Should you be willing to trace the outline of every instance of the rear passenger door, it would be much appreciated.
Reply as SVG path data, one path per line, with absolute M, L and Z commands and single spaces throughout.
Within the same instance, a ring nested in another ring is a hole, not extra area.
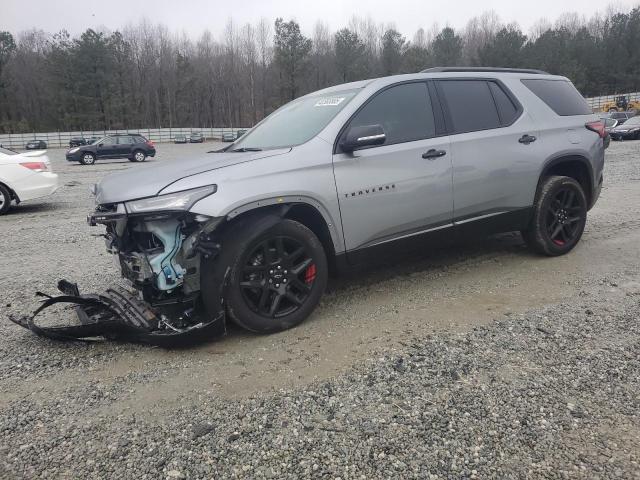
M 118 143 L 116 149 L 117 155 L 122 157 L 129 156 L 131 152 L 134 141 L 134 139 L 132 136 L 124 135 L 118 137 Z
M 454 221 L 458 224 L 482 217 L 500 214 L 531 206 L 537 185 L 537 177 L 540 164 L 540 151 L 537 130 L 531 118 L 503 83 L 496 80 L 478 79 L 449 79 L 437 81 L 438 94 L 442 101 L 448 130 L 451 135 L 451 146 L 453 169 L 453 187 Z
M 347 251 L 373 246 L 420 233 L 425 230 L 451 225 L 452 211 L 452 185 L 448 138 L 445 134 L 441 110 L 431 99 L 437 97 L 433 88 L 429 89 L 427 82 L 420 81 L 393 85 L 375 94 L 354 115 L 345 127 L 343 135 L 352 127 L 381 125 L 387 137 L 382 145 L 363 148 L 350 153 L 337 151 L 333 158 L 335 178 Z

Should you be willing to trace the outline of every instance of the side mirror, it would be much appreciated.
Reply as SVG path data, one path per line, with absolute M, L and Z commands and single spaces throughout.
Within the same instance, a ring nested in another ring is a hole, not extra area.
M 384 144 L 386 140 L 386 136 L 384 130 L 381 125 L 369 125 L 365 126 L 352 127 L 348 130 L 343 140 L 340 144 L 342 151 L 347 152 L 352 152 L 359 148 Z
M 103 146 L 103 143 L 100 143 L 96 146 L 101 147 Z

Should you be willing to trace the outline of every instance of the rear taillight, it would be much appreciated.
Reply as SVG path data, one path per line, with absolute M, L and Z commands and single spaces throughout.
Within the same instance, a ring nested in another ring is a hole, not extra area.
M 22 162 L 24 163 L 20 163 L 20 165 L 31 170 L 38 172 L 44 172 L 49 170 L 48 165 L 44 162 Z
M 148 140 L 146 143 L 148 146 L 153 148 L 154 147 L 154 143 L 152 141 Z
M 592 121 L 594 122 L 589 122 L 584 125 L 587 129 L 596 133 L 601 137 L 599 138 L 604 138 L 608 135 L 607 134 L 605 127 L 605 123 L 601 121 Z

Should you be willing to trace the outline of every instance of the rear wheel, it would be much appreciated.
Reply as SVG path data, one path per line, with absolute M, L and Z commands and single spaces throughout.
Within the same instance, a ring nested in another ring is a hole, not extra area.
M 556 256 L 565 254 L 572 250 L 579 241 L 585 228 L 587 213 L 587 201 L 583 189 L 577 181 L 570 177 L 558 176 L 554 176 L 544 179 L 537 192 L 532 222 L 529 229 L 522 232 L 523 238 L 532 249 L 540 253 L 550 256 Z
M 4 214 L 10 209 L 12 197 L 10 191 L 4 185 L 0 184 L 0 215 Z
M 95 162 L 96 158 L 94 154 L 90 152 L 86 152 L 82 154 L 81 158 L 80 163 L 84 165 L 93 165 Z
M 136 162 L 144 162 L 146 158 L 146 154 L 141 150 L 138 150 L 134 151 L 132 156 L 129 161 Z
M 325 253 L 320 242 L 313 232 L 305 226 L 292 220 L 281 219 L 261 227 L 255 222 L 249 222 L 242 228 L 235 230 L 223 239 L 223 252 L 215 268 L 229 268 L 224 296 L 229 315 L 237 324 L 250 331 L 262 333 L 276 332 L 298 325 L 311 314 L 318 304 L 326 286 L 328 277 L 328 267 Z M 203 284 L 203 301 L 207 303 L 206 280 Z M 217 305 L 212 306 L 214 313 Z

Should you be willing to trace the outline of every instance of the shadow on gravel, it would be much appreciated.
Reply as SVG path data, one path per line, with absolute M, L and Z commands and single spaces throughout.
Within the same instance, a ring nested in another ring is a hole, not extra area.
M 119 164 L 134 165 L 154 163 L 153 159 L 148 158 L 142 162 L 133 162 L 126 159 L 99 159 L 92 165 L 84 165 L 78 162 L 69 162 L 69 166 L 73 168 L 91 168 L 96 166 L 105 165 L 115 165 Z
M 21 215 L 33 213 L 39 213 L 51 211 L 59 210 L 59 206 L 55 203 L 31 203 L 25 204 L 13 205 L 9 210 L 3 217 L 10 217 L 16 215 Z
M 373 261 L 360 265 L 356 268 L 339 276 L 330 277 L 327 293 L 340 294 L 355 289 L 374 286 L 395 278 L 428 273 L 433 271 L 442 272 L 458 266 L 488 259 L 499 260 L 500 256 L 517 255 L 532 259 L 537 257 L 527 249 L 518 233 L 508 233 L 482 238 L 455 239 L 446 245 L 414 244 L 410 249 L 398 249 Z M 240 328 L 231 320 L 227 318 L 227 334 L 209 338 L 183 345 L 172 346 L 168 350 L 185 350 L 211 347 L 212 343 L 231 335 L 241 338 L 263 337 Z M 58 323 L 61 318 L 68 318 L 75 324 L 74 314 L 68 306 L 49 313 L 49 321 L 54 318 L 54 323 Z M 81 344 L 92 345 L 104 343 L 116 344 L 121 347 L 137 344 L 113 339 L 105 342 L 101 340 L 93 341 L 70 341 L 69 344 Z M 46 339 L 39 339 L 46 341 L 48 349 L 54 347 L 64 350 L 66 342 L 59 342 Z M 24 338 L 24 342 L 32 342 L 34 337 L 28 333 Z
M 429 244 L 415 245 L 405 250 L 392 252 L 363 264 L 341 275 L 331 277 L 327 291 L 337 293 L 346 288 L 361 286 L 371 286 L 397 277 L 408 276 L 418 273 L 427 273 L 432 270 L 443 270 L 478 259 L 486 257 L 497 257 L 507 254 L 516 254 L 528 258 L 539 257 L 528 250 L 519 233 L 507 233 L 487 237 L 460 239 L 449 242 L 445 245 Z

